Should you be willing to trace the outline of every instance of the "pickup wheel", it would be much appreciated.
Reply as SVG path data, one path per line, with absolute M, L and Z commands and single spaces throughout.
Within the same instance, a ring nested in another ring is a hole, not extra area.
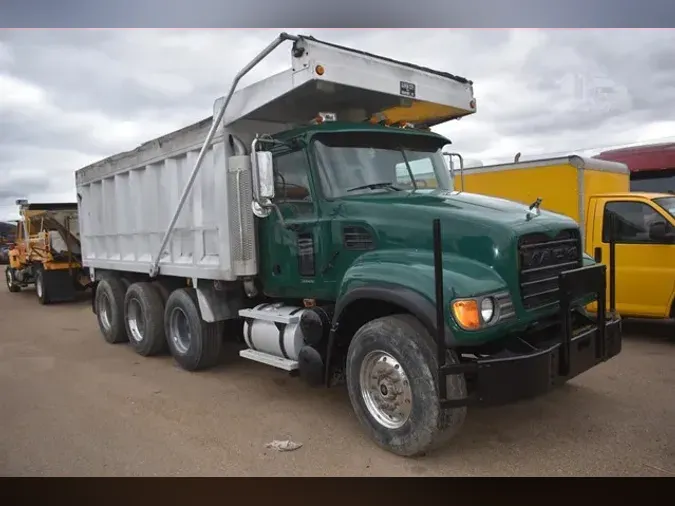
M 16 293 L 21 291 L 21 287 L 15 283 L 14 273 L 14 269 L 7 265 L 5 272 L 6 283 L 8 288 L 9 292 Z
M 433 340 L 424 326 L 411 315 L 393 315 L 368 322 L 357 331 L 350 345 L 347 356 L 347 385 L 352 406 L 358 419 L 378 445 L 396 454 L 409 457 L 421 455 L 438 447 L 458 433 L 465 420 L 466 407 L 441 409 L 436 379 L 438 366 Z M 466 397 L 466 384 L 463 376 L 448 376 L 447 393 L 449 400 Z M 449 352 L 448 358 L 450 362 L 459 362 L 455 352 Z
M 167 301 L 164 316 L 164 323 L 167 340 L 170 351 L 177 363 L 184 369 L 190 371 L 202 370 L 215 366 L 220 359 L 222 347 L 222 327 L 218 322 L 212 323 L 206 322 L 202 319 L 195 291 L 191 288 L 182 288 L 172 292 Z
M 142 356 L 154 356 L 166 350 L 166 340 L 164 326 L 164 303 L 159 292 L 153 284 L 145 282 L 131 284 L 126 292 L 124 304 L 124 315 L 126 332 L 129 337 L 129 342 L 136 352 Z
M 128 337 L 125 325 L 124 311 L 125 291 L 125 287 L 120 279 L 112 277 L 107 277 L 98 282 L 95 295 L 95 305 L 98 323 L 104 338 L 108 343 L 113 344 L 128 342 Z

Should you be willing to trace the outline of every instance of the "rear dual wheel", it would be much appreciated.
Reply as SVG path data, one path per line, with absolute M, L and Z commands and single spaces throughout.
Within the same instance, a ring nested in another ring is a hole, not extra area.
M 37 271 L 35 281 L 36 294 L 38 298 L 39 303 L 43 305 L 49 305 L 52 301 L 50 295 L 50 287 L 48 283 L 46 283 L 43 269 L 39 268 Z
M 166 350 L 166 341 L 164 329 L 164 304 L 160 293 L 152 283 L 142 282 L 130 285 L 126 292 L 124 303 L 125 327 L 129 342 L 136 352 L 142 356 L 151 356 L 156 355 Z
M 104 278 L 98 283 L 95 299 L 96 311 L 100 329 L 106 341 L 112 344 L 129 342 L 136 352 L 143 356 L 152 356 L 163 352 L 168 348 L 176 361 L 184 370 L 195 371 L 213 367 L 220 358 L 222 347 L 222 325 L 218 323 L 209 323 L 202 320 L 196 293 L 193 288 L 184 288 L 170 292 L 160 285 L 154 283 L 144 282 L 130 284 L 118 278 Z
M 97 318 L 100 330 L 107 343 L 114 344 L 122 343 L 128 341 L 128 336 L 126 331 L 124 314 L 125 286 L 121 279 L 112 277 L 106 277 L 98 282 L 96 289 L 95 300 L 95 306 Z
M 184 288 L 173 291 L 168 298 L 164 314 L 165 331 L 169 348 L 176 362 L 184 369 L 190 371 L 202 370 L 215 366 L 220 359 L 222 347 L 222 325 L 218 322 L 205 322 L 202 318 L 195 290 L 191 288 Z

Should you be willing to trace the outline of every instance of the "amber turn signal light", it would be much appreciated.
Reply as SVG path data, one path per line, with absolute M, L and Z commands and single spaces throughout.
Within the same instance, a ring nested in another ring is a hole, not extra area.
M 474 330 L 480 328 L 480 320 L 478 304 L 476 300 L 467 299 L 469 300 L 458 300 L 453 302 L 452 307 L 453 313 L 458 324 L 462 327 L 468 330 Z

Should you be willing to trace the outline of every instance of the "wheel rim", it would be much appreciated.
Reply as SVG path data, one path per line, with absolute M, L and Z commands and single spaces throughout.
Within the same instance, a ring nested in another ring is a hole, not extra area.
M 129 301 L 127 321 L 132 339 L 137 342 L 141 342 L 144 337 L 144 327 L 145 323 L 142 308 L 140 303 L 137 299 L 133 298 Z
M 187 353 L 191 342 L 191 334 L 187 316 L 181 308 L 175 308 L 172 310 L 170 320 L 170 337 L 177 351 L 181 354 Z
M 412 406 L 412 392 L 409 380 L 402 366 L 394 357 L 383 351 L 372 351 L 364 358 L 360 370 L 360 385 L 361 395 L 370 414 L 377 422 L 389 429 L 397 429 L 403 426 L 409 418 Z
M 8 288 L 11 288 L 13 285 L 13 278 L 12 273 L 10 269 L 7 269 L 6 274 L 6 280 Z
M 111 317 L 112 311 L 110 301 L 106 293 L 102 293 L 101 297 L 98 304 L 98 311 L 100 320 L 103 326 L 105 331 L 110 331 L 111 327 Z
M 42 278 L 39 274 L 36 280 L 36 288 L 37 296 L 42 299 L 43 293 Z

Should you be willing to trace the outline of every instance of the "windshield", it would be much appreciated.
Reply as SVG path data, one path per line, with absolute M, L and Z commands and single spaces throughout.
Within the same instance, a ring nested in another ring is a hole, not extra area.
M 673 197 L 668 197 L 654 198 L 654 202 L 668 212 L 671 216 L 675 218 L 675 196 Z
M 444 141 L 428 136 L 393 133 L 349 132 L 351 133 L 334 133 L 317 135 L 313 143 L 323 191 L 328 198 L 335 198 L 347 195 L 377 192 L 410 191 L 429 189 L 452 189 L 451 181 L 441 150 Z

